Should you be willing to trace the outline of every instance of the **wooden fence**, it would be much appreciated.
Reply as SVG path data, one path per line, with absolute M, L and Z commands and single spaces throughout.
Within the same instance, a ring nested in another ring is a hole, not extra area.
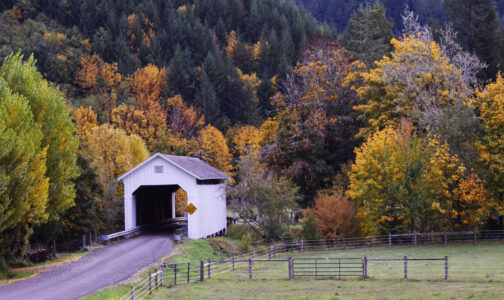
M 310 277 L 323 277 L 324 271 L 329 271 L 325 277 L 341 278 L 345 276 L 345 264 L 349 258 L 314 258 L 305 259 L 291 256 L 302 255 L 306 252 L 328 251 L 361 248 L 404 246 L 414 246 L 432 244 L 472 243 L 476 244 L 482 241 L 504 240 L 504 230 L 496 231 L 474 231 L 427 233 L 393 234 L 378 236 L 351 238 L 318 240 L 317 241 L 303 240 L 286 243 L 276 243 L 266 246 L 255 245 L 251 252 L 238 256 L 232 255 L 229 259 L 219 260 L 212 260 L 166 264 L 150 273 L 148 278 L 132 287 L 129 293 L 120 299 L 142 299 L 161 286 L 169 286 L 199 282 L 209 278 L 217 277 L 237 269 L 247 272 L 251 280 L 265 270 L 254 270 L 254 264 L 276 264 L 275 268 L 280 261 L 288 267 L 283 278 Z M 421 271 L 421 266 L 411 265 L 415 262 L 428 262 L 439 263 L 440 269 L 427 275 L 429 279 L 434 279 L 433 276 L 447 280 L 449 268 L 447 256 L 440 258 L 410 258 L 405 256 L 400 258 L 350 258 L 357 261 L 351 265 L 351 276 L 370 277 L 370 268 L 373 264 L 377 268 L 384 269 L 385 264 L 401 264 L 400 268 L 396 265 L 386 270 L 400 276 L 405 279 L 409 279 L 412 271 Z M 463 266 L 451 265 L 450 269 L 456 268 L 455 273 L 451 272 L 456 275 Z M 304 274 L 313 276 L 302 276 L 301 267 L 307 267 Z M 324 260 L 330 264 L 322 265 Z M 283 257 L 276 257 L 281 253 Z M 307 265 L 302 265 L 303 261 Z

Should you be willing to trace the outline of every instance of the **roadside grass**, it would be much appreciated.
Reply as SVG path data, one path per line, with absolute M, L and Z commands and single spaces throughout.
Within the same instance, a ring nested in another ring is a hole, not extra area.
M 27 266 L 16 268 L 10 270 L 11 275 L 6 278 L 0 278 L 0 285 L 5 284 L 9 284 L 16 281 L 37 275 L 48 270 L 52 267 L 63 264 L 75 261 L 81 258 L 91 252 L 87 251 L 86 252 L 68 253 L 58 253 L 56 258 L 39 263 L 27 263 Z
M 195 284 L 161 288 L 147 299 L 298 299 L 458 299 L 463 298 L 486 299 L 501 299 L 504 291 L 504 244 L 500 242 L 482 242 L 477 245 L 463 244 L 445 246 L 439 245 L 411 247 L 396 246 L 391 248 L 380 248 L 304 253 L 302 257 L 324 257 L 341 258 L 345 257 L 392 258 L 442 258 L 447 255 L 449 259 L 449 281 L 444 280 L 444 261 L 408 261 L 408 280 L 404 280 L 404 261 L 382 262 L 369 262 L 369 278 L 328 279 L 296 278 L 288 280 L 287 263 L 255 263 L 253 269 L 253 280 L 248 279 L 248 263 L 242 264 L 241 268 Z M 298 256 L 297 252 L 277 255 L 277 257 Z

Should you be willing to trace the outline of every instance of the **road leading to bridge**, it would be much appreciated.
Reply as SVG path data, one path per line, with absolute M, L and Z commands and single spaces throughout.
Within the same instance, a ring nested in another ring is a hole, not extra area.
M 56 267 L 35 277 L 13 283 L 9 285 L 0 286 L 0 299 L 35 299 L 40 300 L 77 299 L 105 287 L 113 285 L 125 280 L 138 271 L 166 255 L 172 250 L 173 244 L 168 234 L 159 233 L 139 236 L 117 244 L 98 249 L 75 262 Z

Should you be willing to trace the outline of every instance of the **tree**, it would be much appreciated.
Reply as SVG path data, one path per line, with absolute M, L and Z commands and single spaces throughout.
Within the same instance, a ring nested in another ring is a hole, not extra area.
M 302 233 L 303 231 L 303 239 L 309 241 L 316 241 L 321 239 L 320 229 L 319 228 L 315 219 L 312 215 L 307 215 L 304 220 Z
M 95 169 L 99 179 L 99 183 L 103 190 L 103 196 L 99 198 L 98 205 L 102 207 L 106 210 L 106 218 L 104 222 L 108 231 L 117 230 L 122 225 L 122 191 L 118 186 L 117 178 L 150 157 L 145 144 L 139 136 L 135 135 L 127 135 L 123 130 L 112 128 L 109 124 L 104 124 L 92 130 L 84 142 L 87 147 L 86 157 L 90 160 L 90 166 Z
M 49 180 L 46 176 L 46 166 L 47 148 L 42 146 L 43 134 L 40 124 L 36 123 L 27 98 L 22 95 L 13 93 L 3 77 L 4 73 L 0 73 L 0 115 L 2 122 L 0 122 L 0 275 L 8 269 L 7 262 L 23 255 L 32 229 L 33 224 L 42 223 L 48 220 L 50 212 L 47 208 L 49 193 Z
M 252 156 L 244 156 L 240 161 L 238 175 L 238 183 L 229 189 L 230 205 L 249 226 L 263 235 L 266 241 L 279 240 L 291 221 L 289 216 L 298 208 L 296 202 L 298 195 L 298 189 L 291 181 L 284 177 L 279 177 L 268 170 L 259 166 L 257 161 Z
M 501 25 L 494 0 L 448 0 L 444 2 L 447 21 L 451 23 L 458 34 L 459 40 L 464 48 L 471 53 L 475 53 L 485 62 L 490 66 L 481 73 L 483 79 L 487 79 L 493 76 L 497 71 L 499 44 L 499 33 Z
M 46 164 L 47 170 L 45 175 L 49 180 L 49 197 L 46 209 L 51 218 L 58 219 L 58 215 L 74 204 L 75 192 L 73 180 L 78 176 L 78 169 L 76 163 L 77 157 L 78 139 L 74 134 L 74 126 L 69 116 L 65 103 L 65 98 L 61 91 L 45 80 L 41 74 L 37 72 L 33 56 L 23 63 L 23 56 L 18 53 L 7 57 L 0 69 L 0 75 L 14 94 L 18 94 L 26 98 L 32 112 L 34 121 L 40 128 L 43 135 L 40 146 L 42 149 L 47 148 L 47 159 Z
M 260 147 L 260 133 L 258 129 L 253 126 L 247 125 L 241 127 L 237 129 L 232 139 L 233 146 L 233 153 L 236 157 L 240 157 L 246 155 L 250 152 L 259 153 Z
M 376 63 L 376 68 L 361 74 L 363 81 L 362 85 L 357 88 L 357 93 L 364 103 L 356 106 L 356 110 L 363 113 L 362 117 L 367 126 L 360 131 L 359 135 L 364 137 L 387 126 L 397 124 L 401 118 L 405 117 L 412 121 L 420 130 L 424 130 L 432 126 L 432 123 L 443 110 L 457 103 L 468 105 L 469 99 L 472 95 L 471 85 L 475 83 L 472 73 L 481 67 L 481 63 L 469 54 L 462 52 L 453 42 L 449 30 L 444 33 L 442 46 L 434 41 L 430 29 L 424 26 L 420 26 L 412 13 L 406 12 L 404 19 L 405 35 L 401 38 L 391 40 L 394 50 L 389 57 L 385 57 Z
M 139 108 L 143 110 L 155 109 L 159 109 L 159 102 L 162 91 L 166 84 L 166 69 L 164 68 L 160 69 L 152 64 L 150 64 L 145 67 L 136 71 L 131 84 L 131 89 L 136 95 Z
M 504 79 L 499 72 L 495 81 L 487 85 L 484 89 L 477 91 L 477 103 L 481 121 L 481 128 L 484 134 L 478 144 L 479 151 L 481 155 L 481 161 L 483 164 L 483 174 L 485 175 L 486 185 L 492 198 L 496 200 L 500 208 L 500 216 L 504 215 L 503 207 L 504 199 L 504 189 L 501 184 L 504 179 L 504 146 L 502 142 L 504 139 L 504 120 L 503 116 L 504 106 Z
M 352 16 L 349 20 L 345 34 L 346 45 L 350 53 L 355 57 L 365 63 L 368 69 L 374 67 L 374 61 L 378 60 L 391 51 L 391 46 L 390 42 L 393 37 L 392 29 L 394 22 L 386 17 L 386 9 L 380 1 L 376 0 L 373 6 L 370 6 L 367 1 L 359 6 L 359 8 Z
M 350 56 L 345 53 L 345 49 L 333 42 L 324 40 L 319 40 L 312 43 L 306 50 L 295 69 L 293 76 L 289 76 L 283 83 L 284 92 L 275 98 L 275 103 L 278 114 L 275 118 L 275 137 L 264 148 L 266 162 L 282 175 L 290 177 L 300 188 L 302 194 L 306 197 L 303 202 L 303 206 L 309 206 L 317 190 L 327 188 L 330 184 L 341 163 L 347 162 L 353 155 L 353 148 L 357 142 L 354 137 L 359 124 L 356 120 L 357 116 L 352 108 L 355 94 L 348 83 L 350 78 L 362 69 L 362 63 L 353 63 Z
M 195 146 L 193 146 L 194 152 L 202 159 L 212 166 L 230 175 L 232 174 L 232 167 L 231 163 L 232 157 L 230 153 L 225 139 L 222 133 L 217 129 L 210 125 L 208 125 L 200 131 L 198 138 L 194 141 Z
M 402 120 L 399 128 L 388 127 L 370 136 L 362 146 L 356 150 L 356 158 L 350 174 L 350 187 L 346 194 L 358 204 L 358 214 L 364 233 L 379 233 L 413 231 L 445 230 L 455 228 L 460 229 L 472 226 L 478 227 L 489 217 L 493 203 L 486 199 L 482 181 L 468 171 L 455 155 L 451 154 L 446 144 L 442 144 L 434 138 L 422 138 L 417 136 L 411 123 Z M 470 207 L 470 214 L 466 209 Z
M 194 106 L 189 106 L 185 103 L 180 95 L 177 95 L 168 99 L 166 104 L 167 110 L 167 124 L 172 133 L 177 137 L 189 140 L 198 135 L 198 134 L 205 125 L 205 118 L 202 114 L 198 112 Z
M 321 234 L 324 239 L 333 239 L 347 237 L 354 235 L 358 226 L 356 218 L 356 208 L 353 202 L 340 193 L 334 194 L 324 191 L 317 194 L 313 208 L 305 209 L 305 217 L 314 217 Z

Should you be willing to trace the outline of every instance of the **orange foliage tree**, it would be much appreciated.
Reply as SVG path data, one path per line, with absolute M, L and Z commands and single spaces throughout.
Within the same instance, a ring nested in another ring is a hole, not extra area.
M 189 106 L 185 103 L 180 95 L 176 95 L 176 96 L 168 99 L 167 104 L 167 124 L 171 131 L 177 138 L 190 139 L 196 136 L 200 130 L 204 127 L 205 123 L 205 119 L 203 115 L 196 110 L 193 106 Z
M 356 208 L 353 202 L 346 197 L 342 193 L 332 194 L 326 191 L 318 192 L 313 208 L 310 208 L 305 211 L 305 216 L 313 216 L 318 224 L 322 237 L 329 239 L 339 238 L 351 236 L 355 233 L 356 227 L 355 216 L 356 218 Z
M 133 80 L 131 87 L 137 98 L 138 105 L 142 110 L 157 109 L 159 108 L 159 99 L 161 96 L 162 91 L 166 84 L 166 69 L 164 68 L 160 69 L 154 65 L 150 64 L 143 68 L 139 69 L 134 73 Z

